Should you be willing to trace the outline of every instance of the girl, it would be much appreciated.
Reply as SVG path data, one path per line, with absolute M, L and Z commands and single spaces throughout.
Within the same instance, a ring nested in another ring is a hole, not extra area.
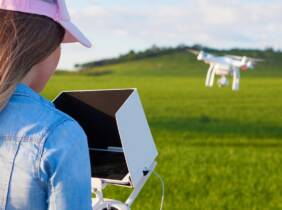
M 89 48 L 91 44 L 71 22 L 64 0 L 0 0 L 0 210 L 91 210 L 91 179 L 89 155 L 86 135 L 78 124 L 70 117 L 57 110 L 52 103 L 44 99 L 38 94 L 44 87 L 55 70 L 60 58 L 60 43 L 65 42 L 80 42 Z

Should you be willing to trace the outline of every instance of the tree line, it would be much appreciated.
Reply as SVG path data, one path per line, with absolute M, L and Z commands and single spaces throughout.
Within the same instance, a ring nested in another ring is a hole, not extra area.
M 131 50 L 127 53 L 119 56 L 115 58 L 103 59 L 96 61 L 89 62 L 75 65 L 75 68 L 80 69 L 85 69 L 102 66 L 113 64 L 117 64 L 125 62 L 138 60 L 152 58 L 164 55 L 172 54 L 182 52 L 186 52 L 190 49 L 199 50 L 203 50 L 211 53 L 215 53 L 220 55 L 227 54 L 231 54 L 243 56 L 243 55 L 252 57 L 256 57 L 269 60 L 272 63 L 282 65 L 282 51 L 277 51 L 272 48 L 267 48 L 263 50 L 255 49 L 242 49 L 238 48 L 227 50 L 223 50 L 212 48 L 206 47 L 198 44 L 191 46 L 189 46 L 182 44 L 175 47 L 159 47 L 155 45 L 143 51 L 138 51 Z

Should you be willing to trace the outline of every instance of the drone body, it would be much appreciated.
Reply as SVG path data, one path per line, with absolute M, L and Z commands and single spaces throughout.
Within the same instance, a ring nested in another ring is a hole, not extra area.
M 220 76 L 220 79 L 218 81 L 218 86 L 221 87 L 228 86 L 229 84 L 227 77 L 229 76 L 233 77 L 232 88 L 233 91 L 237 91 L 239 90 L 240 82 L 240 71 L 247 71 L 248 69 L 252 69 L 254 68 L 256 63 L 262 61 L 261 59 L 251 58 L 244 56 L 243 57 L 239 56 L 230 55 L 220 56 L 214 55 L 203 51 L 197 52 L 199 51 L 190 50 L 192 53 L 197 55 L 197 60 L 202 61 L 210 65 L 209 69 L 207 73 L 205 84 L 208 87 L 212 87 L 214 83 L 214 80 L 216 75 Z

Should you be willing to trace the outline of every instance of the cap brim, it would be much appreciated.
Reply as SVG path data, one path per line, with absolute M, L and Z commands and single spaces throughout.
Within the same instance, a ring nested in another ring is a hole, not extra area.
M 92 43 L 86 37 L 72 22 L 68 21 L 59 21 L 60 24 L 64 27 L 66 31 L 65 36 L 63 42 L 64 43 L 68 43 L 79 42 L 83 45 L 88 48 L 90 48 L 92 47 Z

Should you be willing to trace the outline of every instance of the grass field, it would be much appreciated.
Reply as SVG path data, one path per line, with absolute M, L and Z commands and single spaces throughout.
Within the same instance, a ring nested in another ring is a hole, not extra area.
M 157 172 L 163 176 L 166 184 L 166 195 L 164 209 L 171 210 L 211 210 L 225 210 L 230 209 L 243 210 L 271 210 L 282 209 L 282 70 L 282 66 L 277 65 L 263 64 L 255 71 L 246 73 L 242 76 L 241 91 L 232 93 L 231 88 L 222 88 L 214 87 L 209 89 L 204 87 L 204 82 L 207 66 L 196 62 L 194 58 L 182 53 L 178 54 L 108 66 L 90 70 L 83 73 L 56 73 L 43 94 L 49 98 L 54 98 L 62 89 L 91 89 L 137 87 L 141 96 L 143 103 L 159 152 Z M 132 210 L 158 210 L 161 196 L 161 189 L 158 179 L 152 176 L 134 205 Z M 130 190 L 116 187 L 109 187 L 106 191 L 107 197 L 125 199 Z M 96 76 L 98 71 L 102 76 Z

